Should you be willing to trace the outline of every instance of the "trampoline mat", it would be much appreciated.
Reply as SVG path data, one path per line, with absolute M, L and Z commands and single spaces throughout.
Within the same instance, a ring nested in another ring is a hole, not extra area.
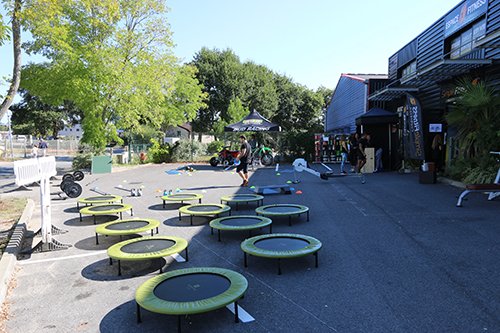
M 268 207 L 262 210 L 265 212 L 276 213 L 282 213 L 284 214 L 289 213 L 293 213 L 297 212 L 302 211 L 302 208 L 297 206 L 271 206 L 273 207 Z
M 173 277 L 165 280 L 156 286 L 153 291 L 153 294 L 157 297 L 163 300 L 173 302 L 189 302 L 202 300 L 217 296 L 228 290 L 231 284 L 230 280 L 222 275 L 210 273 L 192 273 Z
M 120 200 L 115 196 L 97 196 L 93 197 L 89 197 L 84 199 L 86 201 L 97 201 L 114 200 Z
M 257 247 L 265 250 L 276 251 L 290 251 L 302 249 L 306 247 L 310 244 L 307 240 L 297 238 L 287 237 L 270 237 L 272 238 L 267 238 L 256 241 L 254 244 Z
M 223 209 L 222 207 L 213 205 L 206 205 L 202 206 L 193 206 L 188 209 L 188 211 L 197 212 L 208 212 L 219 211 Z
M 228 199 L 233 200 L 259 200 L 261 199 L 253 195 L 234 195 L 232 196 L 228 196 Z
M 147 240 L 142 240 L 127 244 L 121 247 L 120 250 L 125 253 L 146 253 L 162 251 L 175 245 L 176 243 L 175 241 L 164 239 L 145 239 Z
M 198 195 L 190 194 L 176 194 L 172 195 L 168 195 L 167 197 L 170 198 L 179 199 L 183 199 L 196 198 L 197 196 Z
M 99 206 L 95 206 L 88 208 L 88 211 L 93 211 L 97 212 L 102 211 L 107 211 L 116 210 L 124 208 L 124 206 L 122 205 L 103 205 Z
M 257 224 L 261 222 L 262 222 L 262 220 L 257 218 L 245 217 L 235 217 L 233 218 L 225 219 L 220 221 L 220 224 L 224 225 L 233 226 L 248 226 Z
M 106 229 L 111 230 L 128 230 L 142 228 L 150 224 L 146 221 L 127 221 L 129 222 L 124 222 L 116 223 L 106 226 Z

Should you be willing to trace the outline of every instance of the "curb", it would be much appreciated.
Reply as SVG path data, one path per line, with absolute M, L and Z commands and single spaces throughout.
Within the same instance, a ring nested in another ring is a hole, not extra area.
M 466 185 L 464 183 L 447 178 L 443 177 L 438 177 L 437 180 L 441 183 L 450 185 L 458 188 L 465 189 L 466 187 Z
M 27 199 L 27 203 L 20 218 L 15 227 L 12 235 L 0 261 L 0 304 L 3 304 L 7 294 L 8 288 L 17 259 L 17 255 L 20 249 L 20 247 L 27 229 L 27 225 L 31 218 L 35 205 L 34 201 L 31 199 Z

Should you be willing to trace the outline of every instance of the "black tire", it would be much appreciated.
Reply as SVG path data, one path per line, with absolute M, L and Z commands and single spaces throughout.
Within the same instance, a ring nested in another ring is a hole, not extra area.
M 72 184 L 65 187 L 66 191 L 64 191 L 67 196 L 71 198 L 76 198 L 80 196 L 82 192 L 82 186 L 77 183 L 72 183 Z
M 65 181 L 64 179 L 60 185 L 60 189 L 64 192 L 66 192 L 66 188 L 72 185 L 73 183 L 74 185 L 74 181 L 69 179 L 66 179 Z
M 265 166 L 271 166 L 273 163 L 273 156 L 271 154 L 267 153 L 263 155 L 262 155 L 261 159 L 261 163 Z
M 75 178 L 72 174 L 67 174 L 63 175 L 62 179 L 63 183 L 65 181 L 69 181 L 67 180 L 74 182 Z
M 217 157 L 212 157 L 209 162 L 212 167 L 216 167 L 219 163 L 219 161 Z
M 84 173 L 81 171 L 75 171 L 73 174 L 73 176 L 75 181 L 80 181 L 84 179 Z

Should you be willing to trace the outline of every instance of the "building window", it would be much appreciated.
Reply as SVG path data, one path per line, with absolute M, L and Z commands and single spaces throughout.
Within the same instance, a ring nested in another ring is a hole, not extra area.
M 81 130 L 78 128 L 76 128 L 76 131 L 79 132 Z
M 412 61 L 412 62 L 402 69 L 402 78 L 404 78 L 412 75 L 416 73 L 416 60 Z
M 450 49 L 450 59 L 456 59 L 461 57 L 472 51 L 472 46 L 473 42 L 484 36 L 486 31 L 486 20 L 482 20 L 463 32 L 451 40 Z

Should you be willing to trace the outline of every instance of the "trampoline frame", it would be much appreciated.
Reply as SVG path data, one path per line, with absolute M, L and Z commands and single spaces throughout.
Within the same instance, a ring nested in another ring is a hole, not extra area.
M 179 221 L 183 220 L 181 214 L 190 215 L 190 225 L 193 225 L 193 216 L 215 216 L 215 218 L 219 218 L 221 214 L 225 213 L 227 212 L 231 217 L 231 207 L 227 205 L 221 204 L 206 203 L 204 204 L 193 204 L 186 206 L 181 207 L 178 209 Z M 218 206 L 220 209 L 212 211 L 200 211 L 198 212 L 194 211 L 190 211 L 190 208 L 199 206 Z
M 121 261 L 135 261 L 156 259 L 165 257 L 185 251 L 186 261 L 189 261 L 188 250 L 188 243 L 186 239 L 173 236 L 147 236 L 145 237 L 135 238 L 116 243 L 108 248 L 107 253 L 110 259 L 110 265 L 113 265 L 113 259 L 118 260 L 118 276 L 121 276 Z M 158 240 L 167 240 L 176 242 L 173 246 L 160 251 L 145 253 L 130 253 L 122 252 L 121 248 L 126 245 L 137 242 L 144 241 L 149 239 Z M 160 267 L 159 274 L 163 273 L 163 267 Z
M 315 256 L 315 267 L 318 268 L 319 266 L 318 252 L 322 247 L 322 243 L 314 237 L 299 234 L 283 233 L 279 233 L 277 234 L 269 234 L 252 237 L 243 241 L 240 246 L 244 254 L 244 268 L 248 267 L 248 262 L 247 255 L 251 255 L 264 258 L 277 259 L 278 271 L 278 275 L 282 275 L 281 266 L 281 259 L 287 259 L 301 257 L 311 254 Z M 309 242 L 309 245 L 303 248 L 296 250 L 276 251 L 263 249 L 256 246 L 255 243 L 261 240 L 272 238 L 295 238 Z
M 239 273 L 227 269 L 212 267 L 198 267 L 196 268 L 189 268 L 171 271 L 152 278 L 140 285 L 135 294 L 135 298 L 137 313 L 137 323 L 142 323 L 141 312 L 141 308 L 156 313 L 168 315 L 177 315 L 177 320 L 178 332 L 181 332 L 181 316 L 186 315 L 204 313 L 222 308 L 229 304 L 234 303 L 235 323 L 239 323 L 238 308 L 238 300 L 243 298 L 248 286 L 248 282 L 246 278 Z M 230 287 L 224 292 L 216 296 L 201 300 L 186 302 L 175 302 L 163 300 L 154 295 L 154 289 L 162 282 L 170 278 L 195 273 L 205 273 L 221 275 L 230 281 Z
M 269 217 L 250 215 L 240 215 L 236 216 L 229 216 L 217 218 L 209 222 L 211 229 L 211 235 L 215 234 L 212 230 L 217 229 L 218 235 L 218 241 L 221 242 L 221 230 L 230 231 L 244 231 L 248 230 L 249 234 L 249 237 L 251 237 L 251 231 L 257 229 L 261 229 L 265 227 L 269 226 L 269 233 L 272 234 L 272 221 Z M 247 218 L 258 219 L 261 221 L 252 225 L 242 226 L 227 225 L 220 223 L 225 220 L 236 219 L 239 218 Z
M 79 199 L 77 202 L 77 208 L 79 211 L 80 207 L 79 203 L 85 204 L 85 207 L 94 205 L 95 204 L 108 204 L 115 203 L 119 202 L 119 203 L 123 204 L 123 198 L 122 196 L 109 194 L 110 195 L 103 195 L 95 196 Z M 114 199 L 102 200 L 96 200 L 88 201 L 89 198 L 102 197 L 108 197 L 113 195 Z
M 230 202 L 231 203 L 235 203 L 235 207 L 237 211 L 238 209 L 238 204 L 240 203 L 244 203 L 248 205 L 251 202 L 257 202 L 257 207 L 258 207 L 264 204 L 264 196 L 256 194 L 232 194 L 234 195 L 229 195 L 223 196 L 220 198 L 220 202 L 222 205 L 225 201 L 228 206 Z M 251 196 L 254 198 L 250 199 L 237 199 L 238 196 Z
M 120 203 L 121 204 L 115 203 L 110 204 L 98 205 L 88 206 L 83 208 L 79 210 L 80 220 L 81 221 L 83 221 L 82 216 L 83 215 L 93 215 L 93 221 L 95 226 L 96 222 L 96 216 L 99 215 L 104 215 L 119 214 L 120 220 L 124 219 L 123 218 L 122 213 L 125 211 L 130 210 L 131 216 L 133 216 L 133 209 L 132 205 Z M 121 208 L 102 211 L 95 211 L 93 212 L 89 210 L 96 207 L 105 206 L 107 205 L 119 205 L 123 206 Z
M 203 194 L 185 192 L 187 193 L 175 193 L 168 195 L 162 196 L 161 198 L 163 201 L 163 208 L 166 208 L 166 201 L 175 202 L 179 202 L 182 204 L 187 201 L 191 201 L 198 200 L 199 205 L 200 204 L 202 203 Z M 189 199 L 183 199 L 175 198 L 176 195 L 193 195 L 193 197 Z
M 156 234 L 158 234 L 159 230 L 160 221 L 155 219 L 141 218 L 131 218 L 133 219 L 118 220 L 105 223 L 100 225 L 96 227 L 95 232 L 96 245 L 99 245 L 98 234 L 109 236 L 120 236 L 120 241 L 122 241 L 122 236 L 135 234 L 148 231 L 151 231 L 151 236 L 155 235 L 154 234 L 154 229 L 156 229 Z M 148 225 L 139 228 L 122 230 L 117 230 L 107 229 L 108 226 L 122 223 L 135 222 L 139 222 L 142 221 L 148 222 Z
M 261 206 L 255 209 L 256 214 L 257 216 L 276 217 L 283 217 L 288 216 L 289 226 L 291 226 L 292 225 L 291 220 L 292 216 L 296 216 L 299 217 L 303 214 L 306 213 L 308 223 L 310 220 L 310 216 L 309 209 L 307 206 L 296 204 L 272 204 L 270 205 Z M 278 213 L 268 212 L 264 211 L 268 208 L 277 207 L 287 207 L 285 206 L 290 206 L 299 207 L 300 209 L 301 210 L 290 213 L 286 213 L 282 212 Z

